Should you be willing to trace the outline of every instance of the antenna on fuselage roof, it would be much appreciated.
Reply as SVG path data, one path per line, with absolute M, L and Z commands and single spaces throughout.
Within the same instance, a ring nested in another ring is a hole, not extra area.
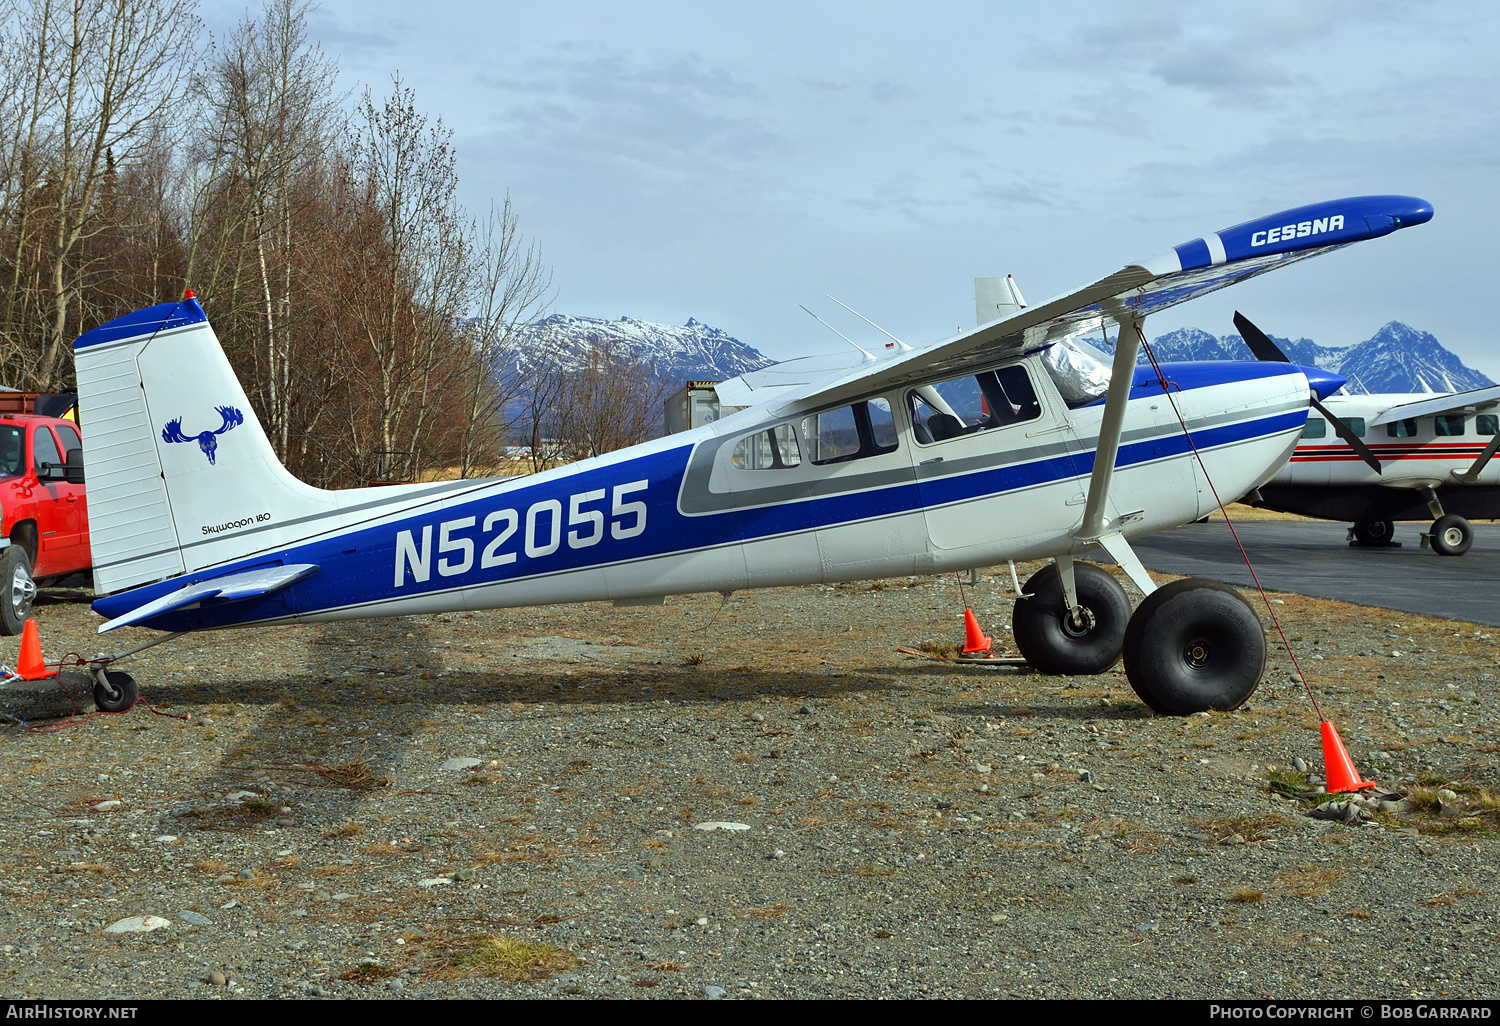
M 907 344 L 862 314 L 845 304 L 830 295 L 825 294 L 827 298 L 839 305 L 891 339 L 894 344 L 900 351 L 905 352 L 913 351 L 913 347 Z
M 877 357 L 834 328 L 804 305 L 799 304 L 800 308 L 837 335 L 861 353 L 863 358 L 861 362 L 876 362 Z

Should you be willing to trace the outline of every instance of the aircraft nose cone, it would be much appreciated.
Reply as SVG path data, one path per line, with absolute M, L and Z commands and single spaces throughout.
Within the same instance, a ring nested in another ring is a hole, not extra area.
M 1330 395 L 1339 390 L 1347 382 L 1344 377 L 1330 371 L 1315 367 L 1297 366 L 1307 379 L 1309 386 L 1317 395 L 1320 400 L 1325 399 Z

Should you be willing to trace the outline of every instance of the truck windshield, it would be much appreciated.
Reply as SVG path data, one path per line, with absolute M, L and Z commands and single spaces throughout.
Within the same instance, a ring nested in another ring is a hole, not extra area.
M 0 425 L 0 477 L 20 476 L 25 472 L 24 455 L 24 435 L 22 426 Z

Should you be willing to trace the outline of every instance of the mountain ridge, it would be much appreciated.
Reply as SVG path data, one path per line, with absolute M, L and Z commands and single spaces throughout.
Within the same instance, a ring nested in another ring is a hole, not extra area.
M 587 347 L 603 345 L 629 360 L 650 364 L 656 379 L 675 387 L 688 380 L 723 380 L 777 362 L 725 331 L 690 317 L 684 325 L 669 325 L 626 316 L 614 319 L 554 313 L 526 326 L 509 368 L 522 373 L 535 364 L 537 353 L 557 353 L 565 366 L 581 367 Z M 1462 391 L 1494 384 L 1485 374 L 1466 365 L 1431 334 L 1394 320 L 1386 323 L 1367 340 L 1343 347 L 1325 347 L 1308 338 L 1272 338 L 1295 363 L 1333 371 L 1347 378 L 1349 392 L 1417 392 Z M 1160 361 L 1255 359 L 1238 334 L 1217 336 L 1199 327 L 1185 327 L 1159 335 L 1150 343 Z

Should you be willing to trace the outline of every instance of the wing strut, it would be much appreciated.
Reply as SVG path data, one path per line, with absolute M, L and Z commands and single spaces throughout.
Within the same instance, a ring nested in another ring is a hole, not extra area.
M 1079 542 L 1100 544 L 1145 594 L 1150 595 L 1157 587 L 1119 530 L 1120 524 L 1108 522 L 1104 513 L 1116 460 L 1139 351 L 1143 319 L 1123 314 L 1117 316 L 1119 331 L 1082 524 L 1073 534 Z M 1059 559 L 1059 566 L 1070 611 L 1078 607 L 1076 592 L 1072 587 L 1071 564 L 1065 569 Z
M 1479 476 L 1500 448 L 1500 432 L 1497 433 L 1494 438 L 1467 471 L 1453 471 L 1452 476 L 1458 481 L 1464 484 L 1473 484 L 1477 482 Z

